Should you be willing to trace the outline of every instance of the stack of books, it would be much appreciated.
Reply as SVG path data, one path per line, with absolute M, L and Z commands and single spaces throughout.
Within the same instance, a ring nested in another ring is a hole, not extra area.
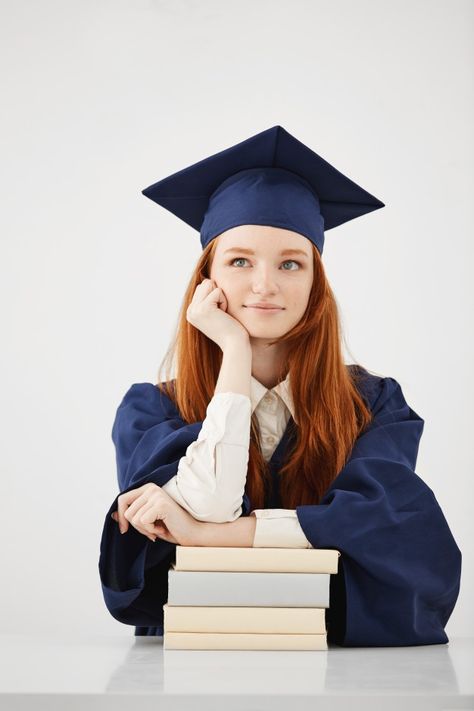
M 164 649 L 249 650 L 328 650 L 325 611 L 329 606 L 330 575 L 337 573 L 340 551 L 331 549 L 265 548 L 184 546 L 176 545 L 176 561 L 168 571 L 168 600 L 164 607 Z

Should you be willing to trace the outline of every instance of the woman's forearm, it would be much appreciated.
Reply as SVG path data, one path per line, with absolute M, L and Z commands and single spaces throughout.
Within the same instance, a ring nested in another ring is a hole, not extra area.
M 252 367 L 252 352 L 250 343 L 242 339 L 241 341 L 233 341 L 224 347 L 221 366 L 215 389 L 215 394 L 225 392 L 230 392 L 239 393 L 250 397 L 250 383 Z
M 250 398 L 250 384 L 252 364 L 252 350 L 249 342 L 244 340 L 236 340 L 228 343 L 223 349 L 223 354 L 221 366 L 214 394 L 227 392 L 240 393 Z M 252 547 L 253 543 L 256 525 L 256 516 L 241 517 L 234 521 L 223 523 L 196 521 L 196 541 L 194 545 L 220 547 Z
M 252 547 L 254 539 L 257 519 L 254 515 L 242 516 L 234 521 L 224 523 L 198 522 L 196 541 L 194 545 L 218 547 Z

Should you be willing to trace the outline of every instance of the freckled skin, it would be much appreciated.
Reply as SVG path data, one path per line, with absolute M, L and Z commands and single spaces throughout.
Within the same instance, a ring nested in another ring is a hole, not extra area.
M 262 225 L 242 225 L 227 230 L 216 238 L 218 242 L 211 270 L 210 276 L 223 291 L 228 303 L 227 313 L 237 319 L 249 332 L 252 349 L 252 375 L 265 384 L 273 382 L 284 353 L 280 344 L 268 347 L 268 342 L 285 334 L 300 321 L 306 309 L 313 281 L 313 255 L 310 241 L 300 234 L 286 229 Z M 285 308 L 281 311 L 270 314 L 245 306 L 260 301 L 270 302 Z M 237 247 L 254 250 L 254 255 L 237 252 L 225 254 L 226 250 Z M 281 250 L 297 249 L 305 251 L 306 259 L 300 254 L 280 255 Z

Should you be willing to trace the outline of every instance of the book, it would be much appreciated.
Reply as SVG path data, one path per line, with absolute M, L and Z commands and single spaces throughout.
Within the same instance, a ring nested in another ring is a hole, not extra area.
M 340 554 L 339 550 L 331 549 L 262 548 L 232 547 L 181 546 L 177 544 L 175 570 L 250 572 L 282 572 L 337 573 Z
M 316 607 L 329 607 L 329 595 L 330 575 L 326 573 L 244 572 L 214 571 L 192 571 L 178 570 L 172 565 L 168 572 L 168 605 L 217 606 Z
M 163 649 L 173 649 L 250 650 L 327 650 L 327 643 L 326 634 L 260 634 L 212 633 L 170 632 L 165 630 L 163 641 Z
M 163 607 L 164 619 L 164 630 L 171 632 L 210 633 L 307 634 L 326 634 L 325 608 L 283 607 L 272 607 L 174 606 L 165 603 Z
M 168 572 L 168 601 L 163 605 L 164 625 L 163 645 L 165 649 L 186 650 L 327 650 L 326 610 L 329 606 L 330 575 L 338 571 L 340 552 L 333 549 L 310 549 L 183 546 L 177 545 L 176 558 Z

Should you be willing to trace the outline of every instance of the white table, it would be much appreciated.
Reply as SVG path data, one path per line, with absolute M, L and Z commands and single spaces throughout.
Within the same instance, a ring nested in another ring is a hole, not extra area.
M 122 636 L 83 635 L 46 638 L 6 634 L 0 638 L 0 710 L 5 711 L 24 709 L 46 710 L 107 709 L 115 711 L 164 711 L 175 709 L 219 711 L 296 710 L 392 711 L 474 709 L 474 638 L 453 638 L 448 645 L 378 648 L 342 648 L 330 645 L 329 651 L 209 651 L 163 650 L 161 637 L 134 637 L 132 628 Z

